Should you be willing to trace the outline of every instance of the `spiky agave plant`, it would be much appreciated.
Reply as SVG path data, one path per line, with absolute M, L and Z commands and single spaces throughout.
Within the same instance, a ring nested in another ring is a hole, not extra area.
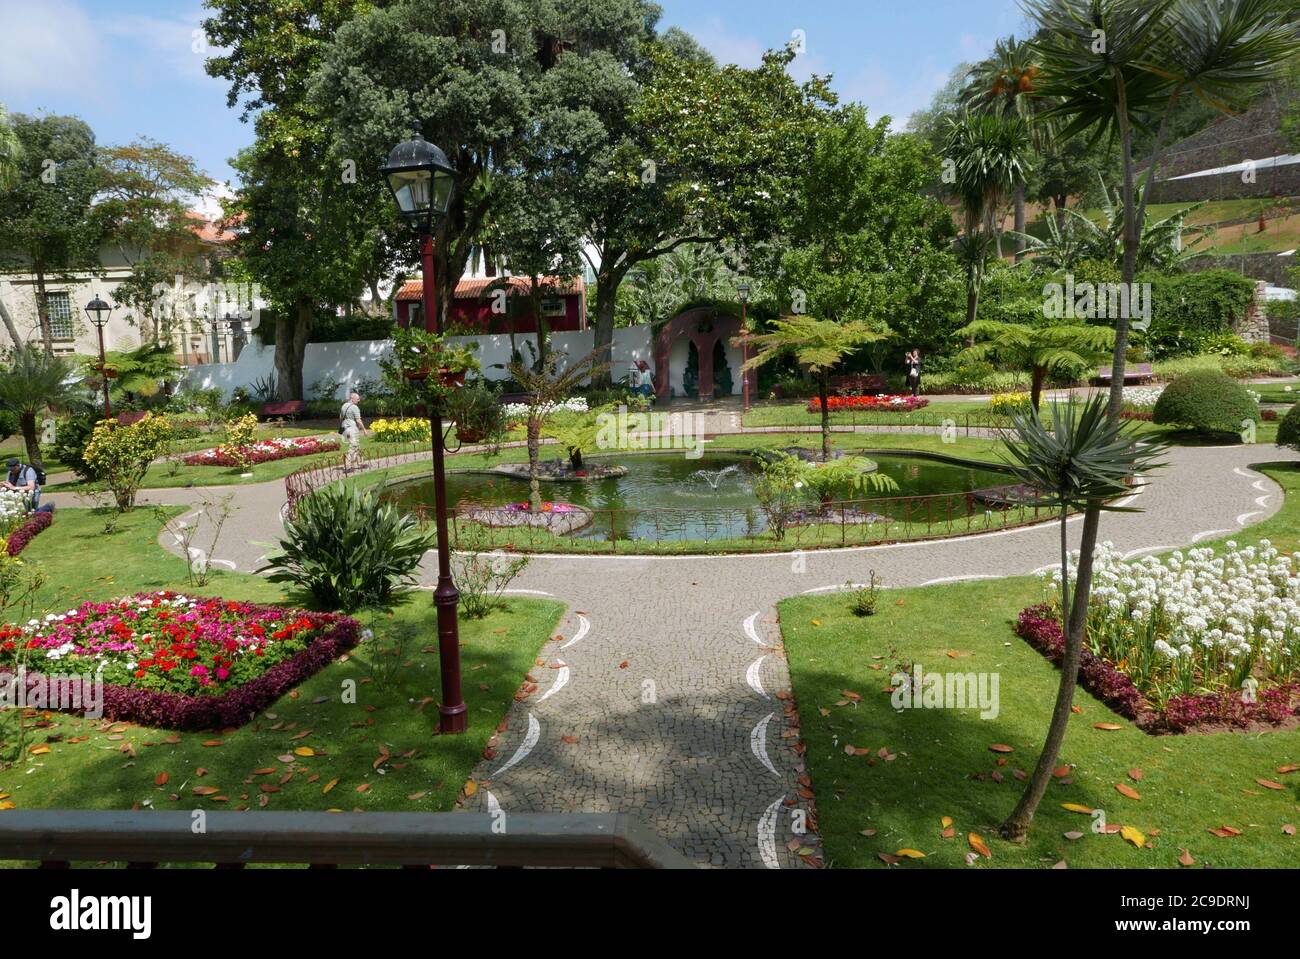
M 1006 460 L 1018 480 L 1036 493 L 1028 502 L 1054 509 L 1059 515 L 1062 626 L 1066 641 L 1058 692 L 1049 729 L 1036 767 L 1016 808 L 999 829 L 1003 838 L 1022 841 L 1048 785 L 1069 721 L 1085 632 L 1099 517 L 1101 511 L 1139 511 L 1114 501 L 1128 490 L 1131 478 L 1159 467 L 1166 443 L 1137 436 L 1138 426 L 1109 419 L 1105 397 L 1099 396 L 1087 401 L 1052 405 L 1050 428 L 1034 410 L 1016 414 L 1014 434 L 1005 441 Z M 1072 510 L 1086 509 L 1073 595 L 1068 576 L 1068 520 Z

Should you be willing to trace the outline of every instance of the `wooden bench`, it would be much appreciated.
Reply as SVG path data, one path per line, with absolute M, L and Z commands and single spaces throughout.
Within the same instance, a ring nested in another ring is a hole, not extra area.
M 307 409 L 306 401 L 296 400 L 288 401 L 270 402 L 263 404 L 259 411 L 262 418 L 278 418 L 282 417 L 295 418 L 302 415 Z
M 886 378 L 880 375 L 844 375 L 830 378 L 830 387 L 836 394 L 861 394 L 865 395 L 876 394 L 885 394 L 889 392 L 888 384 Z
M 1139 383 L 1148 382 L 1153 378 L 1152 365 L 1144 363 L 1125 368 L 1124 377 L 1124 383 Z M 1101 367 L 1098 372 L 1097 381 L 1102 384 L 1109 384 L 1112 379 L 1112 367 Z

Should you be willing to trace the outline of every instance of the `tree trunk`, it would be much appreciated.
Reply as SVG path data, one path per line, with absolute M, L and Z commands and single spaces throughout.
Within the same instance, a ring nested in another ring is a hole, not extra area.
M 19 417 L 20 429 L 25 445 L 29 465 L 43 470 L 44 466 L 39 444 L 36 416 L 35 412 L 22 412 Z
M 550 336 L 549 325 L 542 313 L 542 301 L 540 283 L 538 276 L 532 276 L 530 280 L 529 302 L 533 313 L 538 355 L 538 364 L 539 370 L 545 370 L 549 348 L 549 340 Z
M 831 462 L 831 437 L 828 401 L 828 375 L 824 373 L 817 377 L 819 396 L 821 403 L 822 458 L 823 462 Z
M 1023 180 L 1016 183 L 1014 198 L 1014 228 L 1018 235 L 1015 240 L 1015 262 L 1019 263 L 1023 259 L 1026 244 L 1023 235 L 1026 228 L 1026 188 Z
M 579 447 L 575 447 L 569 450 L 570 463 L 574 471 L 583 469 L 583 462 L 582 449 Z
M 1066 649 L 1062 660 L 1060 685 L 1046 739 L 1031 779 L 1015 810 L 1000 826 L 999 833 L 1004 839 L 1017 842 L 1024 841 L 1036 811 L 1050 783 L 1062 743 L 1068 730 L 1085 632 L 1093 566 L 1092 558 L 1099 526 L 1100 505 L 1090 503 L 1085 513 L 1081 542 L 1081 553 L 1074 595 L 1067 618 L 1063 610 L 1063 620 L 1066 624 Z M 1066 517 L 1062 516 L 1062 540 L 1064 546 Z
M 277 380 L 277 399 L 287 401 L 304 399 L 303 368 L 306 346 L 311 334 L 313 319 L 313 304 L 307 298 L 299 298 L 291 313 L 278 313 L 276 319 L 276 338 L 274 364 Z
M 1060 194 L 1053 197 L 1053 201 L 1055 208 L 1055 216 L 1058 229 L 1064 229 L 1068 199 L 1068 194 Z
M 529 509 L 530 513 L 537 513 L 541 511 L 540 481 L 540 432 L 541 420 L 536 414 L 530 414 L 527 430 L 527 442 L 529 467 L 530 489 Z
M 1035 366 L 1032 371 L 1031 400 L 1032 406 L 1035 411 L 1039 411 L 1044 384 L 1046 377 L 1047 371 L 1044 367 Z
M 966 324 L 974 323 L 977 317 L 980 289 L 979 279 L 976 267 L 973 265 L 968 268 L 967 289 L 967 301 Z
M 0 301 L 0 318 L 14 345 L 15 350 L 21 349 L 24 344 L 17 329 L 14 321 L 3 301 Z
M 38 262 L 35 271 L 37 308 L 39 325 L 46 356 L 52 358 L 54 355 L 52 329 L 49 316 L 44 267 Z
M 612 359 L 612 345 L 617 289 L 622 277 L 613 271 L 602 269 L 597 278 L 596 307 L 596 318 L 593 348 L 605 348 L 604 356 L 608 359 Z M 606 389 L 610 387 L 612 365 L 607 365 L 594 373 L 591 381 L 593 389 Z

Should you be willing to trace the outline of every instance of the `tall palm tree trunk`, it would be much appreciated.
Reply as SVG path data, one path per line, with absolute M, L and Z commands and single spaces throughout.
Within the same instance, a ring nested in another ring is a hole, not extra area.
M 535 513 L 540 512 L 542 503 L 540 493 L 540 436 L 541 418 L 535 414 L 530 415 L 527 428 L 527 439 L 529 468 L 530 490 L 529 511 Z
M 26 449 L 28 464 L 43 470 L 44 466 L 39 444 L 36 413 L 24 411 L 19 416 L 20 429 Z
M 1061 679 L 1047 736 L 1030 782 L 1015 809 L 999 828 L 1001 838 L 1018 842 L 1024 841 L 1036 811 L 1050 783 L 1062 743 L 1068 730 L 1085 632 L 1092 577 L 1092 555 L 1096 545 L 1101 505 L 1090 503 L 1085 513 L 1081 542 L 1081 556 L 1073 599 L 1070 603 L 1068 588 L 1062 593 L 1069 606 L 1068 614 L 1063 610 L 1066 644 L 1061 666 Z M 1065 572 L 1064 562 L 1068 555 L 1067 516 L 1063 513 L 1061 520 L 1061 547 L 1064 578 Z
M 1015 262 L 1019 263 L 1023 259 L 1026 245 L 1023 234 L 1026 228 L 1026 186 L 1022 179 L 1016 183 L 1014 195 L 1014 228 L 1017 234 L 1015 241 Z
M 1031 402 L 1033 409 L 1037 411 L 1040 407 L 1042 394 L 1047 372 L 1043 367 L 1035 366 L 1032 371 L 1031 392 Z

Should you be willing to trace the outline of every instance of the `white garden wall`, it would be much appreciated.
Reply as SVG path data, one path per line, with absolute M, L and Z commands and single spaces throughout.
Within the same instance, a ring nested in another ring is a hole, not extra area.
M 382 373 L 379 363 L 391 350 L 391 340 L 372 340 L 308 344 L 304 359 L 304 382 L 310 394 L 313 385 L 324 379 L 340 381 L 336 398 L 341 398 L 355 384 L 367 379 L 380 380 Z M 253 344 L 246 346 L 235 363 L 211 364 L 188 367 L 181 387 L 202 388 L 221 387 L 228 397 L 235 388 L 249 388 L 255 381 L 269 377 L 273 371 L 274 348 Z M 653 365 L 648 325 L 615 329 L 612 353 L 614 379 L 626 377 L 633 361 L 644 359 Z M 507 378 L 506 368 L 510 359 L 510 337 L 503 334 L 451 338 L 456 343 L 479 342 L 477 354 L 487 378 L 495 380 Z M 573 360 L 584 356 L 594 347 L 594 330 L 551 333 L 551 350 L 567 352 Z M 515 341 L 527 361 L 532 355 L 525 343 L 535 344 L 535 334 L 518 334 Z M 308 399 L 321 398 L 309 394 Z

